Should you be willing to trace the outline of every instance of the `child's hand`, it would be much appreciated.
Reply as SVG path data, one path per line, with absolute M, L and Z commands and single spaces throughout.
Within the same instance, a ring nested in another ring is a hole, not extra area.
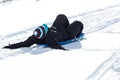
M 10 46 L 4 46 L 6 47 L 2 47 L 5 48 L 10 48 Z

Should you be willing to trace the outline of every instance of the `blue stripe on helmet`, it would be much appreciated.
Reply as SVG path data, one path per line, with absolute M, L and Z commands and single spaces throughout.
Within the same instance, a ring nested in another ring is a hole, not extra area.
M 47 24 L 42 24 L 42 25 L 45 30 L 45 34 L 47 34 L 48 30 L 48 28 Z

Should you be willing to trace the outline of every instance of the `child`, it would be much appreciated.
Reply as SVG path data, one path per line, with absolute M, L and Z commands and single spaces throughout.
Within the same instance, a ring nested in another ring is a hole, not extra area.
M 60 42 L 75 38 L 77 36 L 81 33 L 82 33 L 83 28 L 83 24 L 79 21 L 74 21 L 73 23 L 69 24 L 69 22 L 67 18 L 64 14 L 59 14 L 56 18 L 54 22 L 51 27 L 52 28 L 47 28 L 49 27 L 45 24 L 42 25 L 35 29 L 35 31 L 34 31 L 32 36 L 31 36 L 26 40 L 22 42 L 17 43 L 6 46 L 4 48 L 14 49 L 24 47 L 28 47 L 34 44 L 44 44 L 44 43 L 48 44 L 48 46 L 54 49 L 59 49 L 66 50 L 66 49 L 62 47 L 59 43 Z

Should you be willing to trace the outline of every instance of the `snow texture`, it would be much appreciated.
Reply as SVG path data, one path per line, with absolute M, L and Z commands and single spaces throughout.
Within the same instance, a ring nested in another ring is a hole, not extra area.
M 79 20 L 83 22 L 84 26 L 84 31 L 86 40 L 84 40 L 65 45 L 63 46 L 71 51 L 52 50 L 51 48 L 43 48 L 43 46 L 38 47 L 34 48 L 34 44 L 32 47 L 26 48 L 22 48 L 13 50 L 7 49 L 2 49 L 3 46 L 14 43 L 22 41 L 28 38 L 32 33 L 36 26 L 31 27 L 22 31 L 17 32 L 6 35 L 0 35 L 0 66 L 1 66 L 0 70 L 4 72 L 4 68 L 10 73 L 7 73 L 11 80 L 17 80 L 17 78 L 9 76 L 12 71 L 15 76 L 15 72 L 20 72 L 17 76 L 19 76 L 21 72 L 22 73 L 21 76 L 23 77 L 27 74 L 30 72 L 29 76 L 24 77 L 26 78 L 19 78 L 21 79 L 38 80 L 42 79 L 43 80 L 49 80 L 47 79 L 56 80 L 84 80 L 120 80 L 120 42 L 119 44 L 120 36 L 120 4 L 116 5 L 107 7 L 102 9 L 98 9 L 93 11 L 88 11 L 88 12 L 72 16 L 69 16 L 70 23 L 71 22 L 75 20 Z M 22 68 L 23 71 L 25 69 L 26 73 L 20 71 L 22 70 L 19 70 L 14 68 L 20 66 L 24 66 L 25 63 L 25 66 L 33 66 L 33 65 L 37 68 L 33 70 L 30 70 L 33 68 L 23 67 Z M 53 23 L 51 22 L 46 22 L 49 26 Z M 3 74 L 0 72 L 0 76 L 1 75 L 5 76 L 7 74 Z M 37 72 L 41 74 L 39 78 Z M 30 79 L 32 78 L 30 76 L 34 76 L 34 79 Z M 10 62 L 14 62 L 11 66 L 10 63 Z M 19 62 L 18 63 L 13 61 L 15 60 Z M 11 69 L 14 69 L 18 71 L 14 71 Z M 32 75 L 32 73 L 34 73 L 37 75 Z M 4 66 L 5 62 L 7 66 Z M 9 68 L 5 67 L 9 66 L 11 67 Z M 3 79 L 1 80 L 6 80 L 7 78 Z M 30 64 L 30 62 L 35 64 Z M 23 62 L 24 64 L 20 63 Z M 56 76 L 53 75 L 57 74 L 56 75 Z M 37 56 L 32 56 L 35 55 Z M 46 77 L 47 77 L 49 78 L 45 78 Z

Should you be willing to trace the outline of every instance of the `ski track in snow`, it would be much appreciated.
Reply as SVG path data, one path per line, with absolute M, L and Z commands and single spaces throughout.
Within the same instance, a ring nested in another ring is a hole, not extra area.
M 96 70 L 97 71 L 92 72 L 94 73 L 88 77 L 89 78 L 85 80 L 120 80 L 120 75 L 119 77 L 120 73 L 120 51 L 116 51 L 115 53 L 114 51 L 114 54 L 100 65 Z
M 84 31 L 83 31 L 86 35 L 88 34 L 102 30 L 108 27 L 113 24 L 120 22 L 120 5 L 116 5 L 114 6 L 110 6 L 103 9 L 95 10 L 97 11 L 92 11 L 85 13 L 69 17 L 69 18 L 71 22 L 76 19 L 77 20 L 78 20 L 82 21 L 85 27 L 84 26 Z M 32 54 L 32 53 L 37 54 L 39 53 L 40 54 L 48 51 L 52 49 L 48 48 L 46 48 L 42 50 L 37 50 L 42 48 L 42 46 L 37 48 L 31 48 L 33 47 L 28 48 L 24 48 L 13 50 L 8 50 L 10 49 L 6 50 L 2 49 L 2 47 L 9 44 L 10 43 L 15 43 L 16 41 L 18 42 L 23 41 L 23 39 L 25 40 L 28 36 L 32 34 L 32 33 L 35 28 L 36 27 L 32 27 L 32 28 L 12 34 L 4 36 L 0 36 L 0 45 L 1 43 L 0 49 L 1 47 L 0 52 L 1 52 L 0 55 L 0 60 L 12 56 L 23 54 L 28 52 Z M 110 78 L 109 80 L 120 80 L 120 76 L 119 78 L 120 72 L 120 53 L 119 49 L 117 49 L 112 51 L 115 51 L 113 55 L 108 59 L 101 64 L 87 79 L 88 80 L 107 80 L 109 79 L 105 79 L 106 77 L 104 76 L 108 76 Z M 69 49 L 70 47 L 75 48 L 71 46 L 79 43 L 77 42 L 73 44 L 64 45 Z M 80 49 L 81 47 L 82 46 L 77 46 L 77 49 Z M 114 74 L 115 75 L 111 74 L 108 73 L 112 71 Z M 51 22 L 46 23 L 49 25 L 51 25 Z M 117 33 L 116 31 L 116 34 L 120 34 L 119 30 Z M 114 79 L 113 78 L 113 76 L 115 76 Z M 108 74 L 110 75 L 105 75 Z M 111 77 L 112 75 L 112 79 Z M 112 34 L 112 31 L 111 32 Z

